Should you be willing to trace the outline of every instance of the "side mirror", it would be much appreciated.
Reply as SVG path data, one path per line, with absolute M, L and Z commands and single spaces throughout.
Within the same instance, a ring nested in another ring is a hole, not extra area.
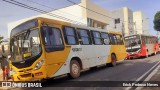
M 11 54 L 10 56 L 9 54 L 7 58 L 10 59 L 11 58 Z

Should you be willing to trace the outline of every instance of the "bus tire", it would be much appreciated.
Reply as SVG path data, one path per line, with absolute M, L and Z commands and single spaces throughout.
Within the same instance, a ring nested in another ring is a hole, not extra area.
M 147 50 L 146 55 L 145 57 L 148 58 L 149 57 L 148 52 Z
M 111 54 L 111 63 L 112 67 L 116 66 L 116 63 L 117 59 L 115 54 Z
M 70 77 L 73 78 L 78 78 L 80 75 L 80 65 L 77 60 L 71 60 L 70 67 Z
M 157 53 L 155 49 L 154 55 L 158 54 Z

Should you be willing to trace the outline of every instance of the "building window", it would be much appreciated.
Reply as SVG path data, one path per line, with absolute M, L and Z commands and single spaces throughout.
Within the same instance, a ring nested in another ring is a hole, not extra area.
M 65 40 L 68 45 L 77 45 L 78 43 L 77 36 L 75 28 L 71 27 L 64 26 L 63 30 L 64 32 Z
M 80 29 L 76 30 L 78 31 L 78 34 L 81 41 L 80 43 L 83 45 L 87 45 L 91 44 L 91 42 L 90 35 L 88 30 Z
M 87 18 L 87 25 L 91 27 L 99 28 L 104 29 L 107 25 L 107 23 L 104 23 L 90 18 Z
M 96 45 L 101 45 L 102 43 L 101 39 L 100 32 L 96 31 L 92 31 L 93 44 L 94 43 Z
M 110 44 L 110 40 L 108 34 L 104 32 L 101 33 L 102 40 L 105 45 L 109 45 Z
M 115 19 L 115 24 L 121 23 L 120 22 L 120 18 L 116 18 L 118 19 Z

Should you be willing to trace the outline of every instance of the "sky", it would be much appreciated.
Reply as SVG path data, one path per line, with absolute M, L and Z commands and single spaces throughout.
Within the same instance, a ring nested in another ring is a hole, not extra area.
M 92 2 L 108 10 L 113 10 L 126 6 L 133 11 L 140 11 L 144 12 L 149 21 L 149 24 L 150 32 L 152 35 L 156 35 L 156 33 L 154 29 L 153 28 L 153 20 L 154 16 L 157 11 L 160 11 L 160 1 L 158 0 L 89 0 Z M 7 29 L 7 24 L 11 22 L 26 18 L 36 15 L 39 15 L 40 13 L 30 10 L 20 7 L 7 3 L 2 0 L 0 2 L 0 35 L 4 36 L 6 39 L 8 34 Z M 46 10 L 47 11 L 51 11 L 55 9 L 61 8 L 72 5 L 72 3 L 71 3 L 66 0 L 15 0 L 24 3 L 28 5 L 36 7 L 40 9 Z M 70 0 L 78 3 L 81 1 L 79 0 Z M 37 2 L 40 4 L 42 4 L 46 6 L 39 5 L 34 3 Z M 9 1 L 11 0 L 7 0 Z

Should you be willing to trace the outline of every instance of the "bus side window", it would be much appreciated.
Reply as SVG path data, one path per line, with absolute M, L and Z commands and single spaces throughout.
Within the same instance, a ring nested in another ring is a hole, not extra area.
M 63 26 L 63 31 L 66 43 L 66 44 L 71 45 L 77 45 L 78 44 L 78 40 L 75 28 L 67 26 Z
M 117 44 L 116 40 L 116 36 L 113 34 L 109 34 L 109 35 L 111 42 L 112 45 L 116 45 Z
M 62 36 L 59 28 L 51 27 L 43 27 L 42 30 L 43 43 L 45 44 L 45 50 L 49 52 L 53 51 L 57 51 L 62 50 L 64 49 L 64 45 L 62 40 Z
M 123 45 L 124 43 L 123 42 L 122 35 L 117 35 L 119 34 L 116 35 L 117 41 L 118 46 L 119 45 Z
M 101 36 L 100 37 L 100 32 L 96 31 L 91 31 L 92 33 L 93 43 L 96 45 L 102 45 Z
M 78 31 L 77 29 L 78 35 L 80 39 L 80 44 L 85 45 L 90 45 L 91 44 L 91 40 L 89 31 L 84 29 L 80 29 L 79 27 Z
M 102 42 L 103 40 L 104 45 L 109 45 L 110 44 L 110 40 L 108 34 L 104 32 L 101 32 Z

